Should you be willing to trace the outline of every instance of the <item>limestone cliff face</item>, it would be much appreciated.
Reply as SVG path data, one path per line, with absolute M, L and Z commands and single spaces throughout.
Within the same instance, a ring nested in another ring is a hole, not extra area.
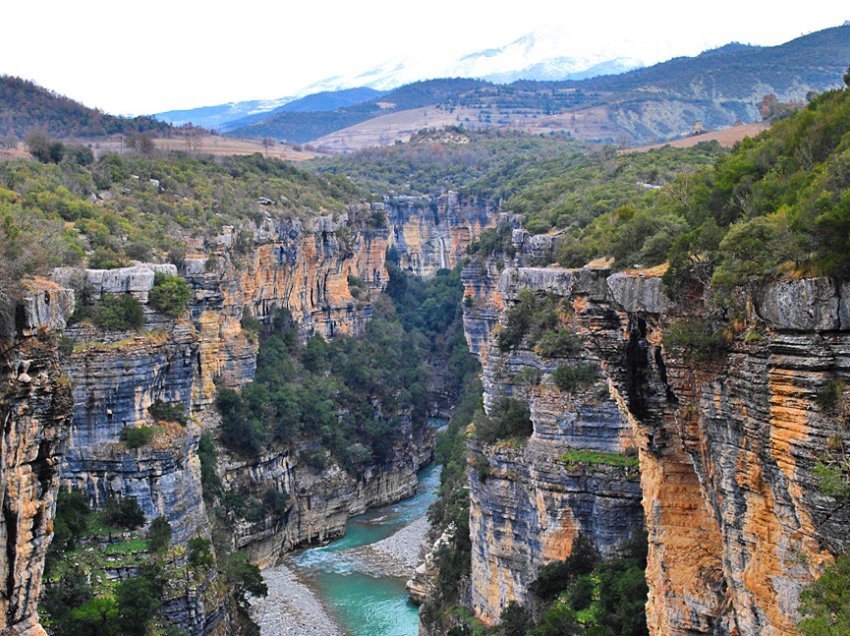
M 46 281 L 31 281 L 17 310 L 17 334 L 13 340 L 1 340 L 0 369 L 3 378 L 0 390 L 0 417 L 3 426 L 0 442 L 0 539 L 3 549 L 0 559 L 0 633 L 35 635 L 44 633 L 38 623 L 37 603 L 42 581 L 43 564 L 52 530 L 58 484 L 57 464 L 61 455 L 61 445 L 71 414 L 72 403 L 69 380 L 60 367 L 55 338 L 73 309 L 74 294 Z
M 387 214 L 391 230 L 390 243 L 398 254 L 401 268 L 420 276 L 431 277 L 440 269 L 452 269 L 461 261 L 468 247 L 476 240 L 483 230 L 494 225 L 499 213 L 487 202 L 474 199 L 461 199 L 453 190 L 435 197 L 393 197 L 380 206 Z
M 418 482 L 417 471 L 433 458 L 434 434 L 432 429 L 414 429 L 408 423 L 391 459 L 381 464 L 367 467 L 363 472 L 353 475 L 332 463 L 323 468 L 311 466 L 301 456 L 285 451 L 270 453 L 251 460 L 230 460 L 224 469 L 224 488 L 261 499 L 270 487 L 288 496 L 286 511 L 264 511 L 259 519 L 241 519 L 234 530 L 237 547 L 248 549 L 254 561 L 262 567 L 273 565 L 287 552 L 309 544 L 326 542 L 343 535 L 348 518 L 366 511 L 371 508 L 396 502 L 415 494 Z
M 850 342 L 850 292 L 825 278 L 773 284 L 737 299 L 744 310 L 734 323 L 720 323 L 698 302 L 678 308 L 665 296 L 661 279 L 649 273 L 613 274 L 605 270 L 505 269 L 498 289 L 554 289 L 570 300 L 586 353 L 592 352 L 639 450 L 640 480 L 649 545 L 647 614 L 652 634 L 793 634 L 800 591 L 847 541 L 848 506 L 820 491 L 815 466 L 846 447 L 848 434 L 841 413 L 817 405 L 817 396 L 831 382 L 848 378 L 847 353 Z M 708 330 L 725 327 L 731 339 L 726 351 L 704 360 L 685 349 L 665 349 L 662 335 L 680 320 L 704 320 Z M 503 505 L 473 484 L 473 521 L 476 528 Z M 496 614 L 495 595 L 482 575 L 478 577 L 475 609 L 486 618 Z M 493 567 L 492 548 L 483 545 L 493 537 L 473 531 L 473 567 Z M 525 572 L 526 563 L 521 560 L 502 569 Z M 846 408 L 847 395 L 840 395 L 836 409 Z M 536 469 L 540 461 L 531 459 L 529 470 Z
M 627 419 L 619 410 L 602 371 L 603 358 L 592 346 L 569 356 L 545 359 L 525 341 L 516 349 L 503 353 L 496 344 L 496 329 L 489 329 L 488 339 L 475 347 L 482 359 L 485 409 L 490 411 L 498 398 L 511 397 L 529 404 L 534 431 L 527 443 L 499 442 L 493 445 L 471 443 L 470 526 L 473 541 L 471 598 L 474 611 L 487 622 L 496 622 L 502 609 L 511 601 L 527 604 L 530 600 L 528 586 L 536 577 L 538 567 L 548 561 L 566 559 L 578 534 L 589 537 L 603 556 L 614 556 L 625 542 L 635 537 L 642 527 L 641 495 L 636 460 L 626 461 L 629 466 L 563 460 L 568 452 L 584 449 L 620 455 L 634 451 L 635 440 Z M 544 269 L 532 276 L 515 277 L 516 270 L 507 269 L 501 274 L 494 297 L 508 306 L 516 301 L 520 289 L 529 289 L 556 297 L 563 307 L 561 325 L 582 334 L 587 330 L 617 332 L 618 325 L 611 315 L 594 313 L 587 323 L 582 302 L 572 304 L 571 287 Z M 567 391 L 555 387 L 551 375 L 559 365 L 589 365 L 597 371 L 597 380 Z M 471 317 L 470 343 L 491 323 L 478 317 L 492 309 L 494 294 L 489 302 L 474 288 L 480 277 L 466 277 L 472 304 L 466 306 L 466 314 Z M 599 292 L 590 279 L 582 281 L 583 292 L 590 298 Z

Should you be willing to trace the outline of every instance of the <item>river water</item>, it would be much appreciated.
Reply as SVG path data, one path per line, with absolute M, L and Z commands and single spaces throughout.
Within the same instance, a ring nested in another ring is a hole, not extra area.
M 281 568 L 314 593 L 329 617 L 343 633 L 353 636 L 416 636 L 418 632 L 418 608 L 408 600 L 405 588 L 406 579 L 410 576 L 425 526 L 424 518 L 436 495 L 440 472 L 440 466 L 431 466 L 420 471 L 417 494 L 399 503 L 375 509 L 349 520 L 345 536 L 324 546 L 307 549 L 285 560 Z M 265 603 L 286 594 L 286 590 L 272 590 L 275 567 L 265 574 L 270 586 L 270 597 Z M 260 620 L 263 636 L 290 633 L 284 630 L 279 630 L 267 620 Z M 329 634 L 328 628 L 319 628 L 304 633 Z M 284 579 L 277 579 L 283 588 L 292 584 Z

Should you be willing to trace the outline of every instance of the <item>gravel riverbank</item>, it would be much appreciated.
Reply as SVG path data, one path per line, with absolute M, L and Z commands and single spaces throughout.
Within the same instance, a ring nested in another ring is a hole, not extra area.
M 344 633 L 329 614 L 313 591 L 301 582 L 292 570 L 285 563 L 266 569 L 262 573 L 270 594 L 265 598 L 252 600 L 251 615 L 258 625 L 262 636 L 344 636 Z

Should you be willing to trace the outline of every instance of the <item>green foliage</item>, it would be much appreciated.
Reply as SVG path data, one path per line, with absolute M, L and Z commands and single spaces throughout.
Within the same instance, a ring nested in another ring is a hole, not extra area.
M 188 418 L 186 414 L 186 406 L 182 403 L 167 403 L 157 398 L 148 408 L 148 412 L 154 420 L 164 422 L 176 422 L 185 427 L 188 422 Z
M 59 490 L 57 504 L 56 514 L 54 522 L 54 537 L 50 547 L 51 553 L 55 553 L 75 548 L 80 538 L 84 535 L 88 528 L 90 510 L 88 500 L 83 492 L 76 490 L 65 490 L 64 488 Z
M 573 391 L 580 387 L 594 383 L 598 376 L 597 366 L 591 363 L 579 363 L 571 366 L 560 365 L 553 371 L 552 376 L 555 386 L 562 391 Z
M 727 342 L 723 331 L 716 326 L 716 322 L 708 319 L 682 319 L 671 324 L 664 334 L 664 346 L 668 348 L 684 350 L 684 354 L 687 359 L 692 361 L 703 362 L 711 361 L 723 356 L 727 349 Z
M 43 163 L 59 163 L 62 159 L 65 153 L 65 148 L 64 144 L 58 141 L 50 140 L 47 135 L 40 131 L 36 131 L 27 136 L 27 146 L 29 151 L 35 158 Z
M 572 330 L 565 328 L 561 328 L 554 331 L 546 331 L 539 339 L 537 345 L 537 350 L 540 355 L 545 358 L 549 358 L 564 357 L 578 353 L 581 349 L 581 342 L 578 336 Z
M 129 426 L 122 429 L 118 438 L 130 449 L 135 449 L 148 445 L 158 431 L 158 427 L 142 426 L 137 427 Z
M 802 636 L 837 636 L 850 633 L 850 556 L 845 554 L 838 557 L 833 564 L 826 568 L 819 579 L 809 584 L 800 595 L 800 612 L 803 617 L 798 626 Z
M 87 313 L 97 326 L 107 331 L 121 331 L 141 328 L 144 324 L 144 315 L 142 307 L 138 300 L 130 294 L 104 294 L 90 309 Z
M 245 552 L 236 552 L 231 554 L 226 558 L 223 569 L 224 574 L 228 582 L 231 592 L 242 608 L 247 608 L 248 604 L 247 595 L 249 594 L 254 597 L 265 597 L 269 592 L 258 567 L 250 562 Z
M 497 336 L 497 340 L 500 350 L 506 352 L 519 346 L 527 335 L 530 335 L 531 344 L 541 339 L 550 331 L 556 328 L 558 323 L 558 299 L 551 295 L 544 295 L 536 294 L 530 290 L 524 289 L 519 292 L 517 300 L 505 313 L 504 322 Z
M 117 623 L 121 633 L 130 636 L 145 636 L 149 626 L 161 605 L 160 597 L 152 582 L 143 577 L 136 577 L 121 581 L 116 590 L 116 595 L 118 610 L 118 618 Z
M 127 529 L 132 530 L 141 526 L 145 523 L 145 517 L 135 498 L 129 497 L 111 497 L 106 500 L 103 507 L 103 516 L 104 520 L 107 524 Z
M 215 566 L 215 558 L 213 554 L 211 542 L 207 539 L 202 537 L 195 537 L 189 540 L 187 548 L 188 550 L 188 561 L 193 567 L 205 569 Z
M 153 520 L 148 531 L 147 536 L 149 548 L 152 552 L 161 552 L 168 548 L 171 542 L 172 536 L 172 528 L 166 517 L 160 516 Z
M 635 455 L 611 453 L 584 449 L 586 450 L 571 450 L 559 457 L 558 461 L 568 464 L 591 465 L 605 465 L 624 468 L 636 468 L 640 462 Z
M 828 412 L 833 410 L 840 404 L 845 388 L 845 383 L 839 379 L 833 379 L 824 384 L 818 391 L 816 397 L 816 403 L 823 411 Z
M 475 421 L 475 431 L 477 439 L 487 444 L 491 444 L 499 440 L 516 437 L 521 438 L 529 437 L 533 432 L 533 426 L 530 416 L 530 412 L 527 404 L 512 398 L 502 397 L 493 405 L 489 416 L 482 411 L 478 412 Z
M 553 561 L 538 568 L 537 578 L 530 584 L 529 588 L 538 598 L 545 602 L 551 601 L 566 590 L 582 576 L 589 574 L 594 570 L 598 561 L 598 556 L 592 543 L 583 535 L 579 535 L 574 542 L 569 557 L 563 561 Z
M 539 568 L 537 578 L 529 587 L 540 603 L 542 610 L 538 624 L 526 632 L 530 636 L 545 634 L 593 634 L 619 636 L 646 636 L 647 630 L 644 606 L 648 595 L 644 572 L 646 565 L 646 536 L 640 537 L 622 547 L 623 556 L 600 561 L 591 543 L 580 535 L 574 543 L 571 554 L 565 561 L 553 562 Z
M 533 624 L 530 614 L 526 609 L 517 603 L 512 601 L 503 609 L 500 616 L 499 633 L 502 636 L 526 636 L 526 632 Z
M 192 296 L 191 289 L 183 278 L 177 275 L 164 274 L 157 271 L 154 280 L 154 284 L 149 294 L 149 304 L 167 316 L 175 319 L 181 315 Z
M 820 462 L 816 463 L 813 469 L 813 472 L 818 481 L 817 486 L 818 490 L 821 494 L 841 500 L 850 500 L 850 479 L 848 475 L 847 469 L 842 470 L 841 465 L 833 458 L 828 463 Z
M 217 453 L 213 439 L 211 435 L 208 431 L 204 431 L 199 438 L 198 451 L 198 455 L 201 467 L 201 482 L 205 500 L 215 497 L 221 491 L 221 482 L 216 472 L 217 466 Z

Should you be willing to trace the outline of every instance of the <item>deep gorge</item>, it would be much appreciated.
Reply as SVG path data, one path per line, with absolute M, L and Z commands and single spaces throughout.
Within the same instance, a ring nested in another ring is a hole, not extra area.
M 564 154 L 518 159 L 435 195 L 366 196 L 343 178 L 330 180 L 255 157 L 230 164 L 198 163 L 192 177 L 208 170 L 210 180 L 191 193 L 164 159 L 105 159 L 91 175 L 75 168 L 43 168 L 42 180 L 93 179 L 88 200 L 40 183 L 22 163 L 3 177 L 20 190 L 0 190 L 7 222 L 32 233 L 31 252 L 64 245 L 62 258 L 20 267 L 21 288 L 3 322 L 2 457 L 2 629 L 11 634 L 67 633 L 254 634 L 248 600 L 265 591 L 258 568 L 272 568 L 290 553 L 341 538 L 350 518 L 413 496 L 421 469 L 436 461 L 443 466 L 423 561 L 409 582 L 423 634 L 724 634 L 796 634 L 823 605 L 809 600 L 824 572 L 844 563 L 850 514 L 847 464 L 850 298 L 842 233 L 846 228 L 846 91 L 835 91 L 761 138 L 728 153 L 716 147 L 656 151 L 634 158 L 606 150 L 585 155 L 569 144 Z M 34 201 L 65 219 L 49 231 L 22 222 Z M 804 136 L 822 135 L 817 157 L 793 150 Z M 449 419 L 446 434 L 435 435 L 429 417 Z M 271 184 L 286 192 L 275 199 L 255 196 Z M 137 598 L 146 601 L 144 622 L 131 611 Z M 237 196 L 221 182 L 252 183 Z M 467 143 L 506 143 L 484 135 Z

